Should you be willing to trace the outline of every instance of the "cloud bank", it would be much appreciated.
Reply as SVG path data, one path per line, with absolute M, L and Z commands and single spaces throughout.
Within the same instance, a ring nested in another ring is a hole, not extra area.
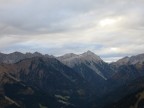
M 71 52 L 76 53 L 81 53 L 85 51 L 90 50 L 101 56 L 104 60 L 108 61 L 112 61 L 116 60 L 121 57 L 126 56 L 144 53 L 144 1 L 142 0 L 78 0 L 80 1 L 72 0 L 52 0 L 54 1 L 46 0 L 1 0 L 0 3 L 0 51 L 7 53 L 15 51 L 27 52 L 31 52 L 38 51 L 42 53 L 46 53 L 56 55 L 56 56 Z

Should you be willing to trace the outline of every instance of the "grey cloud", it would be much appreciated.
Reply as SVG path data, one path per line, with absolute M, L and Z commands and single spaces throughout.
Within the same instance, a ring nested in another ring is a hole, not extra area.
M 16 50 L 23 51 L 39 51 L 45 53 L 50 53 L 56 55 L 63 54 L 69 52 L 75 52 L 80 53 L 87 50 L 91 50 L 93 51 L 102 57 L 108 60 L 109 58 L 116 57 L 116 58 L 127 55 L 131 54 L 142 53 L 144 50 L 144 35 L 144 19 L 143 21 L 144 13 L 144 0 L 77 0 L 51 0 L 15 0 L 7 1 L 1 0 L 0 3 L 0 51 L 8 52 Z M 123 19 L 113 27 L 100 27 L 99 22 L 108 19 L 116 19 L 121 18 Z M 111 51 L 110 49 L 114 47 L 120 50 L 117 51 Z M 34 46 L 40 46 L 36 48 Z
M 39 33 L 63 32 L 74 29 L 75 28 L 70 26 L 72 25 L 76 25 L 75 22 L 71 22 L 65 23 L 65 20 L 74 19 L 78 17 L 76 16 L 82 15 L 85 20 L 85 15 L 83 14 L 90 14 L 88 13 L 94 11 L 96 15 L 95 19 L 101 18 L 107 15 L 113 15 L 113 16 L 118 13 L 125 11 L 129 6 L 129 4 L 131 8 L 131 2 L 130 4 L 129 0 L 124 1 L 120 1 L 100 0 L 102 1 L 94 0 L 83 0 L 75 1 L 69 0 L 71 1 L 63 0 L 64 1 L 58 0 L 48 1 L 44 0 L 42 1 L 36 0 L 32 0 L 28 1 L 26 0 L 24 4 L 23 5 L 23 1 L 21 5 L 18 1 L 18 5 L 15 1 L 15 4 L 9 5 L 9 8 L 0 9 L 2 11 L 0 15 L 1 16 L 1 20 L 5 25 L 5 29 L 7 30 L 7 34 L 9 32 L 14 34 L 18 32 L 16 31 L 13 33 L 10 29 L 9 31 L 10 26 L 12 28 L 20 29 L 20 33 L 18 34 L 26 34 L 26 32 L 31 33 Z

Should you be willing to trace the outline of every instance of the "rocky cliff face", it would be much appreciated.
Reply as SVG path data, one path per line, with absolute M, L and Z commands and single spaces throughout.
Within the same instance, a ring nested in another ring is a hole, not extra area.
M 108 78 L 114 73 L 111 67 L 106 63 L 98 56 L 92 52 L 90 51 L 88 51 L 84 53 L 79 55 L 73 54 L 69 53 L 71 54 L 68 54 L 61 56 L 57 58 L 59 60 L 66 65 L 72 68 L 76 71 L 79 72 L 80 75 L 84 78 L 88 77 L 87 76 L 87 74 L 95 74 L 95 76 L 97 75 L 106 80 Z M 91 73 L 90 71 L 91 69 Z

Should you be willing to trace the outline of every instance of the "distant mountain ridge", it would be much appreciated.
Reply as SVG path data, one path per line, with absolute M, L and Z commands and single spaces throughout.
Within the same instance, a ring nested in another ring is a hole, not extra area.
M 48 55 L 49 54 L 43 55 L 42 54 L 38 52 L 32 53 L 26 53 L 24 54 L 20 52 L 15 52 L 8 54 L 0 53 L 0 63 L 7 63 L 7 64 L 19 62 L 19 61 L 27 58 L 38 57 L 53 57 Z
M 130 57 L 126 57 L 117 61 L 117 62 L 109 64 L 104 62 L 101 58 L 91 51 L 88 51 L 81 54 L 75 54 L 71 53 L 63 55 L 64 56 L 57 57 L 46 55 L 41 54 L 37 52 L 33 53 L 27 53 L 25 54 L 18 52 L 7 54 L 0 53 L 0 103 L 3 107 L 1 108 L 29 108 L 33 107 L 40 108 L 62 108 L 60 107 L 67 108 L 101 108 L 112 102 L 117 103 L 118 107 L 115 108 L 119 108 L 119 104 L 120 100 L 125 96 L 129 95 L 129 93 L 134 93 L 135 91 L 144 87 L 143 85 L 144 81 L 143 79 L 144 75 L 144 54 L 142 54 Z M 140 82 L 136 83 L 140 78 Z M 49 103 L 46 102 L 49 101 Z
M 102 78 L 107 79 L 107 77 L 111 76 L 111 73 L 109 76 L 108 74 L 104 75 L 105 74 L 101 72 L 100 69 L 104 68 L 103 66 L 107 66 L 108 64 L 104 62 L 101 58 L 92 52 L 90 51 L 88 51 L 84 53 L 79 55 L 73 54 L 74 53 L 67 54 L 63 56 L 57 57 L 47 55 L 49 54 L 43 55 L 42 54 L 37 52 L 33 53 L 28 53 L 24 54 L 19 52 L 9 53 L 11 54 L 6 54 L 0 53 L 0 63 L 5 63 L 9 64 L 10 63 L 14 63 L 19 62 L 19 61 L 27 58 L 38 57 L 52 57 L 56 58 L 63 63 L 71 68 L 77 65 L 84 65 L 90 70 L 96 72 L 96 74 L 97 74 L 102 77 Z M 85 74 L 81 73 L 83 77 L 85 76 L 83 75 Z M 97 67 L 101 68 L 99 69 Z M 97 64 L 98 66 L 96 66 Z M 76 68 L 75 70 L 77 70 Z
M 129 57 L 125 57 L 111 64 L 117 65 L 115 66 L 119 66 L 129 64 L 129 65 L 132 64 L 130 65 L 134 64 L 133 65 L 138 63 L 141 64 L 144 62 L 144 54 L 140 54 L 133 56 Z
M 84 77 L 88 74 L 82 72 L 86 69 L 83 68 L 87 67 L 87 69 L 89 69 L 100 76 L 104 79 L 106 80 L 108 78 L 113 74 L 112 70 L 107 63 L 106 63 L 98 56 L 94 53 L 90 51 L 86 51 L 88 52 L 85 52 L 81 54 L 78 55 L 70 53 L 71 54 L 66 54 L 62 56 L 56 58 L 66 65 L 72 68 L 77 71 L 79 71 L 82 76 Z M 109 73 L 109 75 L 105 73 L 107 72 L 104 71 L 110 71 L 106 73 Z M 104 68 L 107 68 L 107 70 L 104 70 Z M 111 74 L 110 72 L 111 70 Z
M 7 54 L 3 53 L 0 53 L 0 63 L 15 63 L 19 61 L 27 58 L 38 57 L 54 57 L 70 66 L 76 65 L 75 64 L 78 62 L 79 63 L 85 60 L 90 61 L 95 61 L 93 62 L 97 61 L 98 62 L 103 61 L 99 56 L 92 52 L 88 50 L 88 51 L 81 54 L 68 53 L 58 57 L 52 56 L 54 55 L 42 54 L 38 52 L 30 53 L 31 52 L 23 53 L 19 52 L 15 52 Z M 110 63 L 113 64 L 118 65 L 129 64 L 133 64 L 140 63 L 144 62 L 144 52 L 143 54 L 139 54 L 134 56 L 129 57 L 125 57 L 116 61 L 117 62 Z M 81 61 L 76 60 L 74 59 L 78 59 Z
M 95 62 L 100 62 L 103 60 L 101 58 L 92 52 L 90 51 L 86 51 L 88 52 L 85 52 L 81 54 L 77 55 L 72 53 L 66 54 L 62 56 L 57 57 L 57 59 L 61 61 L 65 64 L 66 64 L 71 67 L 75 66 L 74 65 L 82 63 L 87 61 L 87 62 L 91 61 L 90 62 L 94 61 Z

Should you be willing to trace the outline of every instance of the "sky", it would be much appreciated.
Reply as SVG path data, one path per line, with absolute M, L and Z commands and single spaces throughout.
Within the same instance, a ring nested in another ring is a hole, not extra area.
M 144 53 L 144 0 L 0 0 L 0 52 L 7 53 L 17 51 L 24 52 L 33 52 L 37 51 L 44 54 L 48 54 L 57 56 L 62 55 L 66 53 L 74 53 L 78 54 L 90 50 L 98 55 L 105 61 L 114 61 L 122 57 L 134 55 Z

